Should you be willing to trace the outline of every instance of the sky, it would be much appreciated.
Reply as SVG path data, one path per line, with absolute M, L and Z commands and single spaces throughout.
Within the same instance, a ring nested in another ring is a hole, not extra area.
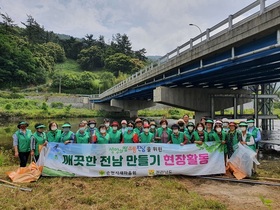
M 27 21 L 27 15 L 31 15 L 37 22 L 47 30 L 57 33 L 70 35 L 74 37 L 82 38 L 89 34 L 93 34 L 93 38 L 97 38 L 101 35 L 105 36 L 105 40 L 108 44 L 112 39 L 112 35 L 119 33 L 127 35 L 132 44 L 133 51 L 145 48 L 147 52 L 146 56 L 153 55 L 158 55 L 162 56 L 201 33 L 197 27 L 188 25 L 191 23 L 196 25 L 203 31 L 215 25 L 228 17 L 229 15 L 237 12 L 253 2 L 255 0 L 0 0 L 0 12 L 9 15 L 19 27 L 24 27 L 21 23 Z M 267 4 L 277 1 L 275 0 L 268 0 Z

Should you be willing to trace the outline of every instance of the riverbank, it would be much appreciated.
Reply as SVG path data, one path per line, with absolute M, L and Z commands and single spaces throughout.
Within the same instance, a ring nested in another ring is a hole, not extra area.
M 42 177 L 36 182 L 21 185 L 24 187 L 32 188 L 32 192 L 25 192 L 0 186 L 0 194 L 5 195 L 0 197 L 0 209 L 7 209 L 100 209 L 192 209 L 230 209 L 234 210 L 251 209 L 279 209 L 280 205 L 278 201 L 280 187 L 235 183 L 201 179 L 197 177 L 177 176 L 158 176 L 154 177 L 145 177 L 127 178 L 113 177 L 95 178 L 79 177 L 75 178 L 57 177 Z M 6 171 L 15 170 L 16 166 L 10 167 L 0 167 L 0 178 L 9 181 L 5 173 Z

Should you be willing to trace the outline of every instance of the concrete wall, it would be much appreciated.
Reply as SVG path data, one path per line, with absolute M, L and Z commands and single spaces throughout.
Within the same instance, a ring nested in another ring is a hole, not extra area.
M 43 102 L 45 102 L 49 105 L 54 102 L 60 102 L 64 104 L 64 106 L 72 105 L 72 107 L 77 108 L 92 108 L 92 106 L 90 102 L 88 97 L 70 96 L 26 96 L 27 99 L 30 99 L 39 100 Z

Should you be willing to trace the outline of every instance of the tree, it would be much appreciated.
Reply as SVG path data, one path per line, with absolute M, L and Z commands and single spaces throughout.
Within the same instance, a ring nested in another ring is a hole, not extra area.
M 80 64 L 82 69 L 89 70 L 94 70 L 97 68 L 103 67 L 104 64 L 103 59 L 102 52 L 100 48 L 96 46 L 91 46 L 90 48 L 84 49 L 79 53 L 77 62 Z
M 28 39 L 30 43 L 34 44 L 37 43 L 45 43 L 46 41 L 46 34 L 44 28 L 39 25 L 36 21 L 31 15 L 27 15 L 28 18 L 27 19 L 26 23 L 21 22 L 26 28 L 23 35 L 27 36 Z
M 60 44 L 63 46 L 65 53 L 66 57 L 72 59 L 76 60 L 78 57 L 78 55 L 83 48 L 83 43 L 76 39 L 77 38 L 71 37 L 69 38 L 71 39 L 64 40 L 60 40 Z
M 116 35 L 112 37 L 112 40 L 111 45 L 114 50 L 119 53 L 122 53 L 128 56 L 132 56 L 133 54 L 133 53 L 130 41 L 127 35 L 126 34 L 120 35 L 122 34 L 118 33 Z
M 51 42 L 47 42 L 49 43 L 42 44 L 42 47 L 44 47 L 46 52 L 47 52 L 48 55 L 53 57 L 55 62 L 64 62 L 66 58 L 65 55 L 64 49 L 58 44 Z
M 147 57 L 145 56 L 146 52 L 146 50 L 147 49 L 143 48 L 139 50 L 134 52 L 136 58 L 142 61 L 146 61 L 145 62 L 147 61 Z
M 132 58 L 124 54 L 120 53 L 116 53 L 116 54 L 110 56 L 106 59 L 105 60 L 105 68 L 114 73 L 114 75 L 118 76 L 119 72 L 130 74 L 134 73 L 134 72 L 139 70 L 144 67 L 144 63 L 138 59 Z
M 12 19 L 7 13 L 5 14 L 0 13 L 3 20 L 3 22 L 0 22 L 0 24 L 4 26 L 4 31 L 7 35 L 9 33 L 14 34 L 15 32 L 15 28 L 16 24 L 14 24 L 14 21 Z

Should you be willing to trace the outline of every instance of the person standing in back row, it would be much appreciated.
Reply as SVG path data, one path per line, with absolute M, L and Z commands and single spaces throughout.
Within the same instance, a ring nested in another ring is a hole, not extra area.
M 32 134 L 31 130 L 30 130 L 26 128 L 30 125 L 27 122 L 23 121 L 22 121 L 17 124 L 18 129 L 13 135 L 13 144 L 15 152 L 15 156 L 16 158 L 19 157 L 20 161 L 20 167 L 26 167 L 27 162 L 30 154 L 31 149 L 30 144 L 31 146 L 31 138 Z
M 39 157 L 42 147 L 47 145 L 47 138 L 45 133 L 44 130 L 46 126 L 41 123 L 38 123 L 34 126 L 36 130 L 36 132 L 34 132 L 31 138 L 31 157 L 34 156 L 35 156 L 35 160 L 38 161 Z

